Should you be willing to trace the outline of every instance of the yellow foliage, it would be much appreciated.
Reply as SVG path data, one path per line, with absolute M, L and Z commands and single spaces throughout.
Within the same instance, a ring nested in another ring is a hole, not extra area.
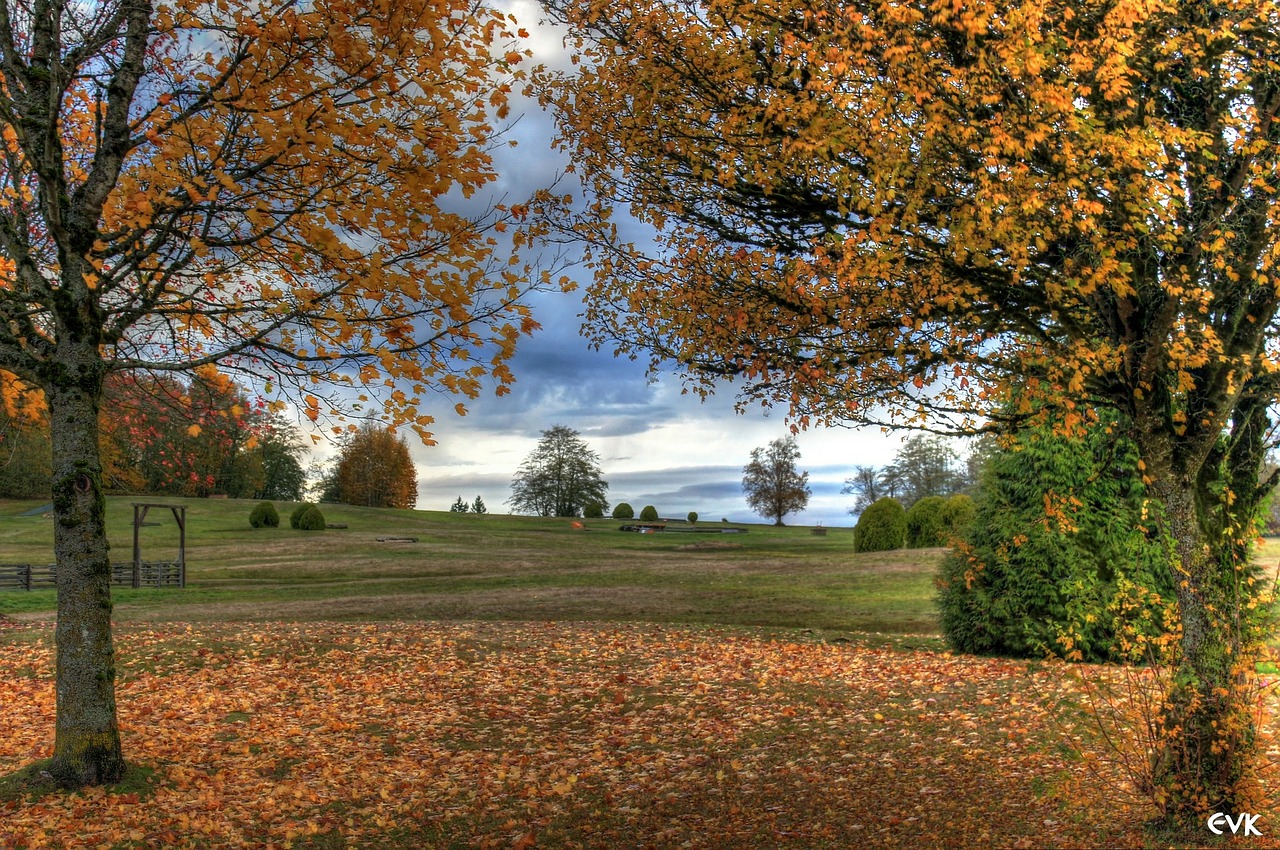
M 528 52 L 508 15 L 468 0 L 343 1 L 297 7 L 250 0 L 214 3 L 171 0 L 115 32 L 80 45 L 77 39 L 101 25 L 90 9 L 55 1 L 57 53 L 76 60 L 55 125 L 33 132 L 27 124 L 0 119 L 0 144 L 6 152 L 0 217 L 15 236 L 0 267 L 0 363 L 34 375 L 43 356 L 35 343 L 59 344 L 65 310 L 93 315 L 103 338 L 97 348 L 109 367 L 190 366 L 213 381 L 218 362 L 260 374 L 264 360 L 286 369 L 291 387 L 313 375 L 342 384 L 415 381 L 472 397 L 490 380 L 505 386 L 515 340 L 531 330 L 522 300 L 530 290 L 553 284 L 490 236 L 503 227 L 517 248 L 529 248 L 546 227 L 545 212 L 565 199 L 547 191 L 508 207 L 463 213 L 448 198 L 473 196 L 496 178 L 490 153 L 496 126 L 527 73 Z M 0 116 L 26 115 L 12 98 L 38 84 L 13 65 L 0 83 Z M 41 193 L 82 205 L 65 212 L 88 228 L 74 244 L 62 223 L 45 221 Z M 48 133 L 61 134 L 60 161 L 39 171 L 39 147 Z M 393 422 L 418 418 L 408 397 L 382 399 Z M 18 254 L 35 260 L 21 275 L 11 258 Z M 71 300 L 53 298 L 55 280 Z M 512 260 L 499 276 L 489 269 Z

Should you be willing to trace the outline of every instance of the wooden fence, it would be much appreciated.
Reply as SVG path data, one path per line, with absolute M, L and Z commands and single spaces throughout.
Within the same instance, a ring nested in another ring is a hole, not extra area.
M 118 564 L 112 564 L 112 585 L 137 588 L 148 587 L 185 587 L 185 570 L 182 562 L 167 561 Z M 0 590 L 9 589 L 30 590 L 55 587 L 56 582 L 56 565 L 0 564 Z

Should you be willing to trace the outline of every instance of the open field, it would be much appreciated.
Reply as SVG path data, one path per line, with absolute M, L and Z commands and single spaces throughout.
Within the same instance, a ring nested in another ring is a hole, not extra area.
M 0 848 L 390 848 L 655 848 L 1280 847 L 1280 815 L 1262 809 L 1261 838 L 1215 840 L 1205 829 L 1179 836 L 1146 834 L 1141 823 L 1151 813 L 1132 794 L 1117 756 L 1079 710 L 1088 700 L 1080 680 L 1127 683 L 1133 671 L 952 656 L 936 634 L 932 581 L 940 551 L 852 554 L 849 531 L 751 526 L 748 534 L 624 534 L 611 519 L 577 531 L 565 520 L 326 508 L 327 519 L 349 526 L 317 533 L 249 528 L 247 502 L 187 500 L 189 585 L 185 590 L 116 590 L 118 695 L 126 756 L 140 768 L 119 788 L 32 795 L 7 775 L 51 753 L 54 713 L 52 591 L 0 593 L 0 779 Z M 50 560 L 51 521 L 23 514 L 37 503 L 0 502 L 0 562 Z M 144 558 L 170 558 L 177 535 L 167 511 L 144 531 Z M 109 503 L 112 546 L 126 557 L 131 550 L 129 498 Z M 1280 788 L 1280 752 L 1267 729 L 1266 787 Z M 1278 550 L 1270 544 L 1260 556 L 1273 572 Z M 418 537 L 417 543 L 379 543 L 381 536 Z
M 183 590 L 113 589 L 118 620 L 473 620 L 579 620 L 741 625 L 892 634 L 930 634 L 936 632 L 932 581 L 941 550 L 854 555 L 850 529 L 830 529 L 826 536 L 814 536 L 809 529 L 750 525 L 747 534 L 622 534 L 615 520 L 588 521 L 584 532 L 562 519 L 325 507 L 326 520 L 349 527 L 316 532 L 249 527 L 250 501 L 156 499 L 188 506 L 188 587 Z M 0 502 L 0 562 L 48 563 L 52 558 L 52 520 L 38 516 L 20 516 L 39 502 Z M 169 559 L 177 550 L 177 529 L 168 511 L 151 510 L 143 535 L 143 559 Z M 132 498 L 108 499 L 109 534 L 116 558 L 131 559 Z M 0 612 L 46 614 L 54 609 L 53 590 L 0 592 Z M 378 543 L 385 536 L 418 537 L 418 543 Z M 292 506 L 279 504 L 284 526 Z M 722 524 L 702 522 L 698 529 L 719 529 Z

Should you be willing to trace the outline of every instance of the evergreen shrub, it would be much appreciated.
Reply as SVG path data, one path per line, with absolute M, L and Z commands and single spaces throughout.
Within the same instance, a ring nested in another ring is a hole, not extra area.
M 855 551 L 860 552 L 890 551 L 902 548 L 906 543 L 907 527 L 906 512 L 901 504 L 895 498 L 885 497 L 878 500 L 862 512 L 854 529 Z
M 249 520 L 252 528 L 274 528 L 279 526 L 280 520 L 278 513 L 273 503 L 269 501 L 263 501 L 255 505 L 250 514 Z
M 1160 534 L 1137 467 L 1138 453 L 1132 441 L 1122 435 L 1114 417 L 1101 422 L 1082 437 L 1058 437 L 1050 424 L 1018 437 L 1016 443 L 995 452 L 983 473 L 974 516 L 959 546 L 943 558 L 937 592 L 941 624 L 950 646 L 960 652 L 1021 657 L 1065 656 L 1091 662 L 1140 661 L 1143 642 L 1166 631 L 1168 604 L 1173 598 L 1172 552 Z
M 908 548 L 928 548 L 946 545 L 949 530 L 943 526 L 942 509 L 948 500 L 943 496 L 930 496 L 917 500 L 906 513 L 907 532 L 906 541 Z
M 314 505 L 308 505 L 299 517 L 297 529 L 307 531 L 323 530 L 327 527 L 325 518 L 319 508 Z

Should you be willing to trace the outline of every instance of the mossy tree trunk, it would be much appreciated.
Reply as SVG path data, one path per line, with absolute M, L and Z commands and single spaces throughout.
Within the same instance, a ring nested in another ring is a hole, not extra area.
M 1249 695 L 1251 648 L 1241 590 L 1241 564 L 1236 564 L 1205 537 L 1195 508 L 1196 492 L 1193 482 L 1173 480 L 1158 488 L 1174 550 L 1175 592 L 1182 631 L 1165 706 L 1161 747 L 1153 756 L 1152 778 L 1158 798 L 1166 800 L 1174 820 L 1194 824 L 1207 812 L 1223 811 L 1233 814 L 1250 810 L 1249 778 L 1256 757 L 1255 746 L 1256 733 Z
M 1256 804 L 1257 720 L 1253 709 L 1256 653 L 1270 626 L 1259 605 L 1264 595 L 1250 550 L 1259 506 L 1274 486 L 1274 479 L 1260 480 L 1269 425 L 1266 395 L 1245 392 L 1237 401 L 1227 430 L 1198 448 L 1166 439 L 1148 441 L 1148 467 L 1156 479 L 1150 491 L 1160 503 L 1164 532 L 1169 539 L 1180 632 L 1162 718 L 1162 741 L 1153 756 L 1151 776 L 1158 799 L 1164 799 L 1169 820 L 1194 827 L 1210 812 L 1250 813 Z
M 47 377 L 45 388 L 50 417 L 53 455 L 54 544 L 57 567 L 56 735 L 50 772 L 58 783 L 69 788 L 117 781 L 124 773 L 115 694 L 115 661 L 111 626 L 110 567 L 98 439 L 98 413 L 101 400 L 104 370 L 96 336 L 92 333 L 60 345 L 55 373 Z

